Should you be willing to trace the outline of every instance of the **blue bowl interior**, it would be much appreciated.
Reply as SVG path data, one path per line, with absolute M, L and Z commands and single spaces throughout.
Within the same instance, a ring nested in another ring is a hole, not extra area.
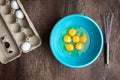
M 58 61 L 66 66 L 74 68 L 79 68 L 84 67 L 90 64 L 96 60 L 100 54 L 101 50 L 102 50 L 103 42 L 103 38 L 102 33 L 99 27 L 96 23 L 96 22 L 92 20 L 92 19 L 84 15 L 77 14 L 73 14 L 68 16 L 67 16 L 63 18 L 57 23 L 56 24 L 53 29 L 50 36 L 50 46 L 53 54 Z M 86 52 L 82 55 L 78 56 L 71 56 L 66 53 L 63 52 L 60 48 L 60 46 L 58 40 L 59 42 L 59 37 L 61 36 L 61 32 L 66 28 L 70 27 L 70 25 L 76 25 L 84 28 L 89 34 L 90 39 L 90 43 L 89 47 Z

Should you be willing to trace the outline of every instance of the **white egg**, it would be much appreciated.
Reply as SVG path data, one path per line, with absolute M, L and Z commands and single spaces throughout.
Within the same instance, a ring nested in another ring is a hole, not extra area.
M 14 1 L 11 1 L 11 7 L 16 10 L 19 9 L 19 6 L 16 0 L 12 0 Z
M 25 53 L 26 53 L 30 50 L 31 46 L 32 45 L 28 42 L 24 42 L 21 46 L 22 51 Z
M 16 13 L 16 17 L 20 19 L 24 18 L 24 15 L 22 11 L 21 10 L 17 10 Z

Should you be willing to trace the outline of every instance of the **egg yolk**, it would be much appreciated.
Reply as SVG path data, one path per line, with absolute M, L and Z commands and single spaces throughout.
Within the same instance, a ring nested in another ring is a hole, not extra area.
M 75 46 L 76 50 L 81 50 L 82 48 L 82 43 L 77 43 Z
M 87 41 L 87 37 L 84 35 L 82 36 L 80 36 L 80 42 L 85 43 Z
M 79 36 L 75 35 L 74 37 L 73 35 L 72 41 L 75 43 L 79 42 L 80 39 Z
M 64 37 L 64 41 L 67 42 L 71 42 L 71 37 L 69 35 L 65 35 Z
M 74 48 L 75 47 L 71 44 L 66 44 L 65 46 L 67 51 L 72 51 Z
M 76 30 L 73 28 L 71 28 L 68 32 L 70 36 L 74 36 L 76 34 Z

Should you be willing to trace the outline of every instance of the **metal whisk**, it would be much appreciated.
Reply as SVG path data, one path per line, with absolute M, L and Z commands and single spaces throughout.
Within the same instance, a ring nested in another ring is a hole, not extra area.
M 105 36 L 105 56 L 106 54 L 105 59 L 105 67 L 109 67 L 109 44 L 111 32 L 113 19 L 114 15 L 114 13 L 110 12 L 105 12 L 103 15 L 104 22 L 103 20 L 104 24 Z

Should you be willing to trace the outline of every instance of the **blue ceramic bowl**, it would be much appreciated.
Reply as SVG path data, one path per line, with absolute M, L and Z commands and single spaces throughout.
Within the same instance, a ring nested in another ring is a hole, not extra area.
M 66 66 L 73 68 L 81 68 L 89 65 L 95 61 L 99 56 L 102 50 L 103 44 L 103 37 L 102 32 L 100 28 L 96 22 L 87 16 L 80 14 L 71 14 L 73 15 L 69 15 L 63 18 L 59 21 L 56 24 L 52 30 L 51 34 L 50 35 L 50 47 L 53 54 L 56 59 L 61 63 Z M 89 47 L 83 55 L 77 56 L 72 56 L 67 54 L 61 49 L 60 48 L 59 38 L 61 34 L 61 33 L 64 29 L 69 27 L 71 25 L 75 25 L 83 27 L 89 34 L 90 39 L 90 43 Z

